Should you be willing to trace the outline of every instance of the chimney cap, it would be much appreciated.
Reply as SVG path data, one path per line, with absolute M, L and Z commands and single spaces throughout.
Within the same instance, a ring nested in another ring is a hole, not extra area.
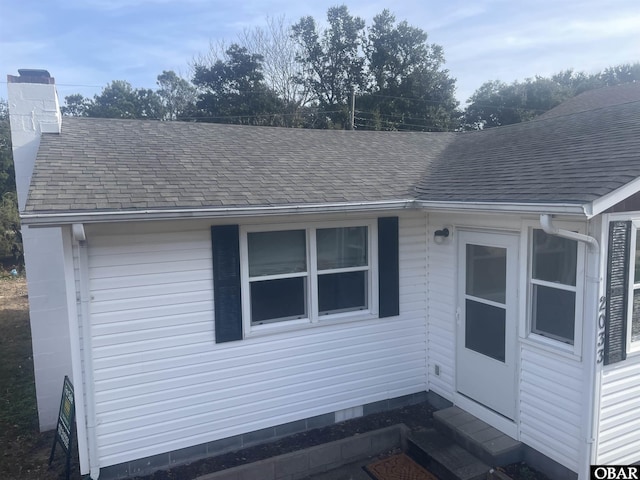
M 56 84 L 54 79 L 47 70 L 41 69 L 18 69 L 19 76 L 7 75 L 7 83 L 24 83 L 47 84 Z
M 42 69 L 18 69 L 18 72 L 20 76 L 29 77 L 44 77 L 49 78 L 51 77 L 50 73 L 46 70 Z

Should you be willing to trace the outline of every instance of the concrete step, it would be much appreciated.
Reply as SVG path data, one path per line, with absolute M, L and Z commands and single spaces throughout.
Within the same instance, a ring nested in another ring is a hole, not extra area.
M 364 466 L 372 462 L 372 459 L 367 459 L 366 461 L 362 461 L 351 464 L 309 477 L 305 480 L 372 480 L 370 476 L 364 471 Z
M 522 443 L 512 438 L 458 407 L 454 406 L 434 412 L 433 417 L 435 427 L 486 463 L 492 466 L 502 466 L 522 461 L 524 456 L 524 448 Z
M 407 453 L 412 458 L 442 480 L 485 480 L 490 469 L 488 465 L 458 445 L 449 437 L 433 428 L 421 431 L 413 432 L 409 435 Z

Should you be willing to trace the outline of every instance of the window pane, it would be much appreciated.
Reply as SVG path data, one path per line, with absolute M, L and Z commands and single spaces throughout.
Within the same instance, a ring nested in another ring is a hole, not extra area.
M 632 320 L 631 341 L 635 342 L 636 341 L 640 340 L 640 289 L 633 289 L 633 303 Z
M 504 248 L 467 244 L 466 249 L 466 293 L 473 296 L 497 302 L 504 304 L 506 300 L 506 258 L 507 250 Z
M 292 278 L 250 282 L 251 298 L 251 320 L 252 324 L 264 323 L 277 320 L 286 320 L 302 318 L 306 318 L 306 277 L 296 277 Z
M 317 265 L 319 270 L 335 269 L 362 266 L 368 265 L 367 246 L 367 227 L 361 226 L 359 227 L 333 228 L 321 229 L 316 230 L 317 250 Z
M 289 231 L 257 232 L 247 234 L 248 242 L 249 277 L 302 272 L 306 272 L 306 243 L 304 230 L 293 230 Z
M 573 240 L 567 239 L 552 235 L 548 235 L 542 230 L 537 229 L 533 231 L 533 278 L 541 280 L 575 286 L 576 282 L 577 246 L 577 242 Z
M 573 344 L 574 340 L 575 312 L 575 292 L 533 284 L 533 308 L 532 331 L 536 333 Z
M 318 277 L 318 293 L 319 313 L 323 315 L 348 311 L 362 310 L 367 308 L 367 271 L 352 272 L 320 275 Z
M 504 308 L 492 306 L 471 300 L 466 300 L 465 347 L 500 361 L 505 362 L 505 317 L 506 311 Z

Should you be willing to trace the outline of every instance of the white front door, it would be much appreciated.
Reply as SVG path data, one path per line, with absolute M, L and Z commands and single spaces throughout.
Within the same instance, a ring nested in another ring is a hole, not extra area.
M 510 419 L 515 419 L 516 403 L 516 353 L 518 236 L 504 233 L 492 233 L 460 231 L 458 252 L 459 269 L 457 324 L 456 386 L 459 393 Z

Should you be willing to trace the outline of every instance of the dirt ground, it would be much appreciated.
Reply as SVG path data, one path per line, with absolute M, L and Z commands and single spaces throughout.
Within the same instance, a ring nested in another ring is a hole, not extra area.
M 56 451 L 56 456 L 50 469 L 47 465 L 53 439 L 53 432 L 39 433 L 36 407 L 26 282 L 24 277 L 13 278 L 0 270 L 0 351 L 3 358 L 0 364 L 0 460 L 0 480 L 57 480 L 65 478 L 64 454 L 59 446 Z M 424 403 L 391 411 L 360 418 L 284 438 L 276 442 L 258 446 L 191 463 L 142 477 L 136 477 L 136 480 L 191 480 L 201 475 L 350 436 L 402 422 L 414 430 L 431 426 L 432 410 L 428 404 Z M 515 480 L 542 480 L 547 478 L 530 470 L 524 465 L 512 465 L 507 470 Z M 71 480 L 80 480 L 77 450 L 73 453 Z
M 63 471 L 62 456 L 59 449 L 51 469 L 47 466 L 53 440 L 52 431 L 41 435 L 38 430 L 30 330 L 29 324 L 26 282 L 23 277 L 13 278 L 0 270 L 0 351 L 2 358 L 0 365 L 0 450 L 0 478 L 10 480 L 16 479 L 36 480 L 54 480 L 60 478 Z M 80 478 L 79 474 L 74 478 Z

